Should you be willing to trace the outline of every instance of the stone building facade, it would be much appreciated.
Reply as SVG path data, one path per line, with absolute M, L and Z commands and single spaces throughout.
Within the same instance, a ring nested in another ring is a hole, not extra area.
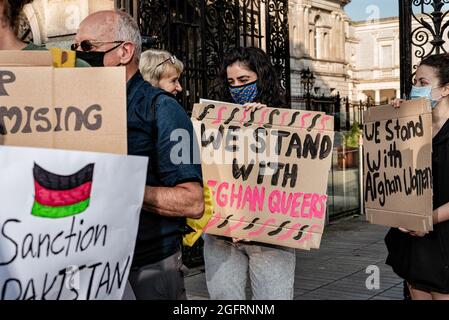
M 339 93 L 341 97 L 347 97 L 351 102 L 366 101 L 369 97 L 371 102 L 377 104 L 384 103 L 400 96 L 399 73 L 400 69 L 399 46 L 399 21 L 398 17 L 358 22 L 352 22 L 343 9 L 351 0 L 291 0 L 289 8 L 291 88 L 292 98 L 304 96 L 305 92 L 301 81 L 301 71 L 310 68 L 316 78 L 311 94 L 318 96 L 323 95 L 327 96 Z M 105 9 L 113 9 L 116 1 L 112 0 L 35 0 L 32 4 L 25 7 L 27 25 L 31 30 L 31 37 L 35 43 L 46 43 L 51 46 L 69 47 L 80 21 L 93 12 Z M 418 27 L 415 20 L 413 28 Z
M 30 28 L 31 30 L 30 38 L 37 44 L 45 43 L 49 45 L 56 44 L 65 47 L 70 43 L 81 21 L 90 13 L 101 10 L 114 8 L 114 0 L 35 0 L 24 8 L 25 19 L 26 23 L 24 24 L 23 29 Z
M 292 97 L 305 95 L 301 80 L 301 71 L 308 68 L 313 72 L 316 79 L 311 93 L 315 95 L 335 95 L 338 91 L 341 96 L 348 96 L 351 100 L 356 94 L 352 78 L 354 57 L 356 53 L 357 40 L 351 26 L 351 21 L 344 11 L 344 6 L 351 1 L 345 0 L 292 0 L 289 8 L 291 67 Z
M 372 102 L 376 104 L 386 103 L 396 98 L 400 98 L 400 64 L 399 19 L 395 17 L 375 21 L 359 22 L 352 23 L 353 28 L 358 41 L 354 79 L 357 90 L 357 95 L 356 99 L 364 101 L 369 97 Z

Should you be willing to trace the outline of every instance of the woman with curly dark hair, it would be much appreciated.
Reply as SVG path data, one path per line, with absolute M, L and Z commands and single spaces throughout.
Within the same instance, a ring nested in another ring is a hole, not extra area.
M 257 300 L 293 300 L 293 289 L 296 258 L 295 249 L 222 236 L 205 235 L 204 254 L 207 286 L 211 299 L 238 300 L 247 299 L 245 291 L 248 273 L 252 291 L 252 299 Z M 275 70 L 268 55 L 258 48 L 249 47 L 232 49 L 224 57 L 221 76 L 221 86 L 222 100 L 243 105 L 250 108 L 265 106 L 272 107 L 286 107 L 284 91 L 281 87 Z
M 23 9 L 26 4 L 33 2 L 33 0 L 0 0 L 0 50 L 22 50 L 28 48 L 26 47 L 31 45 L 20 40 L 17 36 L 18 29 L 20 17 Z
M 222 94 L 221 100 L 241 104 L 247 104 L 256 103 L 275 108 L 287 108 L 284 89 L 281 86 L 278 76 L 269 56 L 261 49 L 253 47 L 242 47 L 229 50 L 225 55 L 222 64 L 220 76 L 220 91 Z M 247 96 L 245 92 L 251 92 Z

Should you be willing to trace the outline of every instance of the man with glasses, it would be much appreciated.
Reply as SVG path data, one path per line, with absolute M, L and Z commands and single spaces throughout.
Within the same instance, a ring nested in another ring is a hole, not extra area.
M 192 161 L 188 163 L 174 164 L 171 158 L 171 150 L 179 142 L 170 140 L 171 133 L 175 130 L 182 129 L 189 133 L 193 142 L 193 127 L 185 111 L 174 98 L 144 81 L 138 68 L 141 51 L 141 36 L 136 22 L 128 14 L 118 11 L 101 11 L 88 16 L 81 24 L 72 48 L 77 50 L 77 56 L 85 60 L 94 66 L 125 66 L 127 83 L 128 154 L 149 157 L 149 166 L 147 176 L 147 181 L 132 267 L 129 279 L 137 299 L 186 299 L 182 270 L 181 247 L 182 234 L 185 229 L 185 217 L 199 218 L 203 215 L 204 207 L 201 168 Z

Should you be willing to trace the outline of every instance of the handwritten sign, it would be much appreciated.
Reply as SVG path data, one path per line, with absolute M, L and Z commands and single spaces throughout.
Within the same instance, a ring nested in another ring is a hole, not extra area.
M 6 145 L 92 151 L 123 154 L 127 154 L 126 133 L 126 80 L 124 68 L 52 68 L 51 52 L 30 52 L 15 55 L 15 52 L 0 52 L 0 144 Z M 33 61 L 35 65 L 30 65 L 28 61 Z
M 195 105 L 192 117 L 197 138 L 201 143 L 201 158 L 204 178 L 212 191 L 215 204 L 215 212 L 205 229 L 205 233 L 235 237 L 301 249 L 319 248 L 325 222 L 327 197 L 326 192 L 332 154 L 333 138 L 333 118 L 322 113 L 281 109 L 266 108 L 249 111 L 238 105 L 217 103 Z
M 432 211 L 432 116 L 429 101 L 425 99 L 404 102 L 399 109 L 394 109 L 389 105 L 369 109 L 365 114 L 364 139 L 364 195 L 367 218 L 372 223 L 395 227 L 401 227 L 416 231 L 428 231 L 433 229 Z
M 146 177 L 147 158 L 95 153 L 0 146 L 0 201 L 2 205 L 0 211 L 0 299 L 47 299 L 67 300 L 78 299 L 122 299 L 132 260 Z

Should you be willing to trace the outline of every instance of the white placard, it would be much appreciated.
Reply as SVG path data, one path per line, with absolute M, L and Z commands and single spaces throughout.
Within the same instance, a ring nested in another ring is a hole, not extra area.
M 148 158 L 97 153 L 0 146 L 0 299 L 121 299 L 126 284 L 132 260 L 146 178 Z

